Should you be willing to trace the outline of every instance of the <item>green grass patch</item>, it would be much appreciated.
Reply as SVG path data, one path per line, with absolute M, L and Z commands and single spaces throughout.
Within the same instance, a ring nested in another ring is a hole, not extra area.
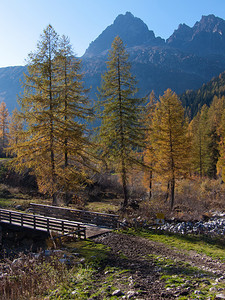
M 108 257 L 110 250 L 109 248 L 101 244 L 97 244 L 89 240 L 82 241 L 76 242 L 67 244 L 66 246 L 71 253 L 77 253 L 82 257 L 84 258 L 86 264 L 92 264 L 99 265 L 103 263 Z
M 143 230 L 137 231 L 131 229 L 125 232 L 131 234 L 137 235 L 148 239 L 168 245 L 170 248 L 174 248 L 178 250 L 185 250 L 189 251 L 192 250 L 198 252 L 196 253 L 204 254 L 213 258 L 225 261 L 225 241 L 218 239 L 213 239 L 202 236 L 177 235 L 173 234 L 162 233 L 158 233 L 154 231 Z
M 0 198 L 0 208 L 4 208 L 3 209 L 10 207 L 12 203 L 13 202 L 9 199 Z
M 124 286 L 128 285 L 129 270 L 122 269 L 113 267 L 106 263 L 110 253 L 110 249 L 102 244 L 97 244 L 88 240 L 86 241 L 81 241 L 65 244 L 71 256 L 79 254 L 77 261 L 84 259 L 83 263 L 75 267 L 70 271 L 70 275 L 66 282 L 60 283 L 57 288 L 49 293 L 48 294 L 49 299 L 80 299 L 84 300 L 93 298 L 94 299 L 119 299 L 115 296 L 112 296 L 112 292 L 118 288 L 118 284 Z

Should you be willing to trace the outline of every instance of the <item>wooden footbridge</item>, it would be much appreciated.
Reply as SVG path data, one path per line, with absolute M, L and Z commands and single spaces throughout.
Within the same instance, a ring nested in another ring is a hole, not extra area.
M 34 215 L 30 214 L 7 210 L 3 209 L 0 209 L 0 223 L 6 223 L 8 224 L 26 228 L 48 232 L 48 233 L 52 232 L 56 232 L 60 234 L 70 234 L 82 239 L 86 239 L 86 227 L 81 225 L 81 224 L 65 220 L 56 219 L 42 216 L 38 215 Z
M 32 213 L 26 213 L 4 209 L 0 209 L 0 223 L 5 223 L 17 226 L 31 229 L 35 230 L 44 231 L 48 233 L 55 232 L 61 235 L 72 235 L 77 238 L 84 239 L 92 237 L 109 231 L 116 227 L 118 223 L 117 215 L 110 215 L 90 212 L 78 210 L 59 207 L 44 205 L 35 204 L 31 204 L 29 212 Z

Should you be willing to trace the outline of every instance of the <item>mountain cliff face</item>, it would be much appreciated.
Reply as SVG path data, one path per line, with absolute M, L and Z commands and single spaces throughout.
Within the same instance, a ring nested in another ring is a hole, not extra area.
M 89 96 L 94 102 L 96 99 L 97 87 L 100 87 L 101 75 L 106 69 L 106 63 L 108 52 L 115 37 L 119 35 L 123 41 L 130 56 L 130 60 L 132 64 L 132 72 L 138 80 L 139 96 L 147 96 L 153 89 L 157 95 L 161 94 L 169 87 L 178 94 L 182 93 L 186 90 L 198 89 L 203 83 L 207 83 L 213 77 L 217 76 L 225 70 L 225 21 L 213 15 L 203 16 L 192 28 L 182 23 L 166 41 L 159 37 L 155 37 L 154 32 L 148 29 L 147 25 L 140 19 L 128 12 L 124 15 L 120 15 L 115 19 L 114 23 L 107 27 L 89 46 L 82 58 L 83 71 L 85 75 L 84 81 L 87 88 L 91 88 Z M 19 80 L 26 69 L 25 67 L 13 67 L 11 68 L 0 68 L 0 99 L 5 101 L 10 111 L 15 107 L 16 100 L 16 96 L 20 91 L 20 85 Z

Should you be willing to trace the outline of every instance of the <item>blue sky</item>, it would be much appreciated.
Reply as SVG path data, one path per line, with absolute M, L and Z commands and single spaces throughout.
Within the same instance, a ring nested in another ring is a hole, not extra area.
M 38 40 L 43 30 L 48 24 L 52 25 L 58 34 L 64 34 L 69 37 L 75 53 L 79 56 L 83 55 L 90 42 L 94 40 L 108 25 L 112 24 L 115 18 L 120 14 L 125 14 L 128 10 L 135 16 L 141 18 L 156 35 L 166 39 L 170 36 L 180 23 L 185 23 L 190 26 L 193 26 L 195 22 L 200 20 L 202 15 L 214 14 L 219 17 L 225 19 L 225 0 L 0 0 L 0 67 L 24 65 L 29 52 L 34 51 Z

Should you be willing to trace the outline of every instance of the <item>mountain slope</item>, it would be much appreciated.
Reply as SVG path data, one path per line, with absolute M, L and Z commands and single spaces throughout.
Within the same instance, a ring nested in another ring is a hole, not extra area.
M 200 107 L 207 103 L 209 107 L 214 97 L 215 96 L 220 97 L 225 96 L 225 71 L 218 76 L 218 77 L 214 78 L 207 83 L 208 84 L 203 84 L 200 88 L 194 91 L 192 90 L 188 90 L 186 91 L 180 96 L 183 106 L 189 108 L 192 117 L 196 114 Z
M 22 78 L 23 80 L 23 74 L 26 70 L 26 67 L 18 66 L 14 67 L 12 67 L 0 68 L 0 101 L 4 101 L 6 103 L 7 107 L 10 112 L 17 106 L 17 95 L 18 97 L 21 91 L 22 93 L 21 82 Z

